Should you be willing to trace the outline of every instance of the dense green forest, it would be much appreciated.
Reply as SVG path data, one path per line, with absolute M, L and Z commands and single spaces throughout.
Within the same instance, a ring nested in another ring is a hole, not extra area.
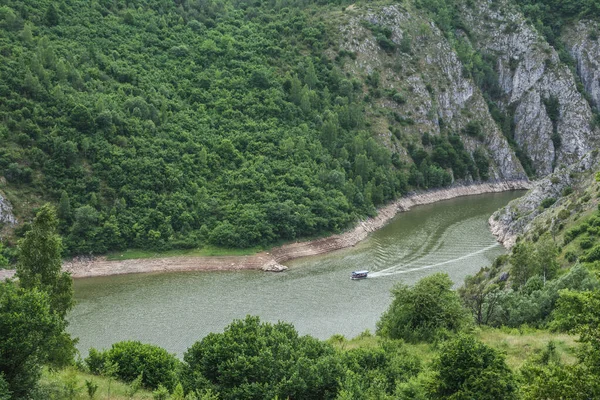
M 394 286 L 392 302 L 377 324 L 376 337 L 367 331 L 351 341 L 338 334 L 326 341 L 299 335 L 293 326 L 284 322 L 272 324 L 251 316 L 233 322 L 221 333 L 212 333 L 191 345 L 181 360 L 158 346 L 132 341 L 119 342 L 104 350 L 91 349 L 84 360 L 74 361 L 76 339 L 66 333 L 66 313 L 72 306 L 72 285 L 69 275 L 60 271 L 61 238 L 56 234 L 58 222 L 54 208 L 43 206 L 19 247 L 18 282 L 6 281 L 0 287 L 0 399 L 91 399 L 95 398 L 180 400 L 251 399 L 375 399 L 379 400 L 396 399 L 592 399 L 600 396 L 600 333 L 597 326 L 600 301 L 598 221 L 600 210 L 566 224 L 557 238 L 541 237 L 536 241 L 522 240 L 508 256 L 501 256 L 492 266 L 469 278 L 458 291 L 452 289 L 453 283 L 445 272 L 425 277 L 412 287 L 401 283 Z M 548 331 L 576 334 L 580 343 L 576 344 L 573 337 Z M 49 366 L 64 373 L 44 372 L 43 366 Z M 509 272 L 508 278 L 497 275 L 502 269 Z M 503 338 L 495 342 L 489 338 L 499 335 Z
M 456 179 L 488 179 L 488 158 L 483 152 L 468 153 L 456 132 L 446 131 L 444 136 L 423 136 L 423 142 L 407 144 L 408 162 L 374 139 L 366 110 L 373 95 L 404 101 L 400 93 L 386 93 L 378 84 L 377 75 L 352 76 L 342 72 L 343 59 L 354 55 L 336 51 L 336 31 L 324 16 L 341 4 L 314 4 L 302 2 L 172 1 L 4 1 L 0 1 L 0 94 L 3 100 L 0 106 L 0 170 L 7 182 L 4 189 L 25 221 L 35 205 L 50 200 L 57 205 L 66 254 L 89 254 L 134 247 L 151 249 L 194 248 L 207 244 L 228 247 L 250 247 L 342 230 L 361 217 L 374 214 L 375 208 L 411 189 L 447 186 Z M 466 134 L 481 134 L 475 121 Z M 384 47 L 386 32 L 376 32 Z M 16 231 L 21 236 L 27 229 L 26 225 Z

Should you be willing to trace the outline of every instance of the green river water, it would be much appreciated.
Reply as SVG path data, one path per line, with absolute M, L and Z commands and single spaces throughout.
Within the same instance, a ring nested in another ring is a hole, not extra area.
M 396 282 L 414 283 L 423 277 L 439 271 L 445 271 L 458 286 L 466 276 L 475 273 L 506 251 L 495 241 L 486 224 L 490 214 L 524 192 L 519 191 L 463 197 L 414 208 L 408 212 L 398 214 L 394 220 L 355 247 L 324 255 L 295 260 L 288 263 L 289 270 L 279 274 L 254 271 L 220 272 L 194 272 L 159 274 L 141 274 L 75 280 L 76 306 L 70 316 L 70 332 L 79 339 L 78 347 L 84 356 L 90 347 L 106 348 L 116 341 L 137 340 L 158 345 L 180 356 L 195 342 L 211 332 L 221 332 L 233 319 L 242 318 L 249 314 L 260 316 L 262 320 L 274 322 L 280 320 L 292 323 L 301 334 L 309 334 L 324 340 L 338 333 L 350 338 L 368 329 L 374 332 L 376 322 L 391 301 L 390 290 Z M 350 281 L 351 270 L 367 269 L 371 271 L 368 280 Z

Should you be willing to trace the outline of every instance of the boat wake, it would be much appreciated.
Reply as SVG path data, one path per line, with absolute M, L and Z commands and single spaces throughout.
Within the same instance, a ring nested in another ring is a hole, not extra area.
M 379 271 L 375 271 L 369 274 L 369 278 L 372 278 L 388 276 L 413 272 L 434 268 L 467 259 L 490 250 L 501 245 L 499 243 L 495 243 L 489 246 L 456 258 L 433 264 L 421 266 L 414 266 L 419 261 L 396 265 Z

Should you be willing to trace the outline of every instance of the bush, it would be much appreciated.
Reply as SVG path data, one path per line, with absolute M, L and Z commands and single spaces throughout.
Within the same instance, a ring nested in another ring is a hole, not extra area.
M 461 335 L 458 337 L 442 345 L 439 358 L 434 361 L 433 366 L 434 374 L 429 385 L 428 391 L 431 399 L 471 399 L 486 400 L 517 399 L 517 386 L 511 371 L 506 364 L 504 356 L 498 351 L 469 336 Z
M 180 363 L 174 355 L 168 353 L 165 349 L 149 344 L 143 344 L 138 341 L 125 341 L 113 344 L 111 349 L 102 353 L 90 350 L 90 356 L 85 360 L 91 372 L 97 372 L 101 360 L 103 366 L 105 362 L 109 361 L 118 365 L 116 376 L 120 379 L 126 382 L 132 382 L 141 374 L 143 374 L 142 383 L 146 388 L 155 389 L 162 385 L 169 388 L 173 388 L 176 382 L 176 377 Z M 93 365 L 94 371 L 91 370 Z
M 567 251 L 565 254 L 565 258 L 568 262 L 572 263 L 576 261 L 577 260 L 577 256 L 574 252 L 570 251 Z
M 102 373 L 106 359 L 106 352 L 101 352 L 94 348 L 90 348 L 89 352 L 88 357 L 85 358 L 85 362 L 90 372 L 98 375 Z
M 594 239 L 588 236 L 586 236 L 582 238 L 579 244 L 581 249 L 587 249 L 591 248 L 594 244 Z
M 247 316 L 245 320 L 236 320 L 227 327 L 223 333 L 212 333 L 194 344 L 184 355 L 184 385 L 188 391 L 210 388 L 220 393 L 223 399 L 271 399 L 275 397 L 297 399 L 330 399 L 335 397 L 343 371 L 338 355 L 331 345 L 308 336 L 300 337 L 292 325 L 280 322 L 276 324 L 262 323 L 258 317 Z
M 590 250 L 588 252 L 585 256 L 581 257 L 581 260 L 585 262 L 591 262 L 595 261 L 600 260 L 600 244 L 599 244 L 595 246 Z
M 413 342 L 420 341 L 433 341 L 441 330 L 457 332 L 468 324 L 470 320 L 469 314 L 462 306 L 457 293 L 451 289 L 453 284 L 448 275 L 444 273 L 437 273 L 421 280 L 413 287 L 400 283 L 391 290 L 394 298 L 390 306 L 377 323 L 377 331 L 380 335 L 395 339 L 402 339 Z
M 558 214 L 558 218 L 562 220 L 569 218 L 570 214 L 569 210 L 563 209 Z
M 556 201 L 556 199 L 554 198 L 546 198 L 541 202 L 540 206 L 545 209 L 548 208 L 553 205 Z

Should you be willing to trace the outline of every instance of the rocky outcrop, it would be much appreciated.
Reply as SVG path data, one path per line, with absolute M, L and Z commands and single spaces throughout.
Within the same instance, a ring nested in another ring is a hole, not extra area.
M 266 263 L 261 267 L 262 271 L 269 272 L 282 272 L 288 269 L 289 268 L 285 266 L 280 264 L 276 261 L 272 260 Z
M 409 127 L 404 128 L 404 134 L 413 135 L 418 144 L 422 134 L 441 135 L 442 125 L 460 133 L 469 122 L 476 121 L 482 125 L 483 137 L 477 138 L 461 135 L 466 147 L 472 152 L 479 148 L 486 149 L 491 162 L 490 171 L 490 181 L 527 179 L 523 168 L 490 114 L 486 103 L 480 91 L 471 79 L 464 76 L 463 66 L 451 45 L 435 25 L 417 10 L 394 4 L 375 10 L 357 10 L 340 29 L 341 33 L 339 47 L 354 54 L 354 59 L 347 61 L 344 67 L 349 74 L 360 75 L 379 74 L 382 87 L 404 94 L 406 101 L 400 103 L 388 100 L 380 100 L 378 105 L 412 121 Z M 406 38 L 410 39 L 410 50 L 400 51 L 389 54 L 382 49 L 368 25 L 388 29 L 392 32 L 391 39 L 399 47 Z M 404 150 L 390 139 L 389 146 L 401 154 Z M 389 131 L 383 130 L 380 134 L 384 140 L 392 136 Z
M 568 165 L 578 161 L 598 144 L 597 136 L 590 126 L 592 114 L 589 104 L 577 89 L 575 78 L 568 67 L 560 62 L 558 54 L 525 19 L 515 6 L 506 1 L 493 2 L 483 1 L 463 6 L 462 13 L 465 23 L 469 28 L 471 42 L 479 51 L 496 57 L 499 76 L 499 83 L 503 93 L 501 103 L 506 111 L 514 110 L 515 129 L 514 134 L 515 141 L 525 150 L 532 160 L 539 176 L 545 176 L 562 164 Z M 552 101 L 557 101 L 558 116 L 552 109 Z
M 552 221 L 556 210 L 566 200 L 564 194 L 566 188 L 582 187 L 587 180 L 592 179 L 593 173 L 600 167 L 595 151 L 585 155 L 581 161 L 568 167 L 559 168 L 552 174 L 534 183 L 532 189 L 523 196 L 510 202 L 507 206 L 496 212 L 490 217 L 489 222 L 492 232 L 505 247 L 509 248 L 514 245 L 518 237 L 532 231 L 537 221 Z M 542 202 L 547 199 L 553 199 L 557 201 L 548 208 L 542 207 Z M 548 226 L 543 229 L 547 230 Z
M 0 223 L 13 225 L 17 224 L 17 220 L 13 213 L 12 206 L 8 200 L 0 194 Z
M 596 109 L 600 109 L 600 44 L 598 27 L 597 23 L 589 21 L 581 21 L 573 26 L 566 28 L 562 38 L 576 62 L 578 74 L 586 91 L 590 96 L 593 104 Z

